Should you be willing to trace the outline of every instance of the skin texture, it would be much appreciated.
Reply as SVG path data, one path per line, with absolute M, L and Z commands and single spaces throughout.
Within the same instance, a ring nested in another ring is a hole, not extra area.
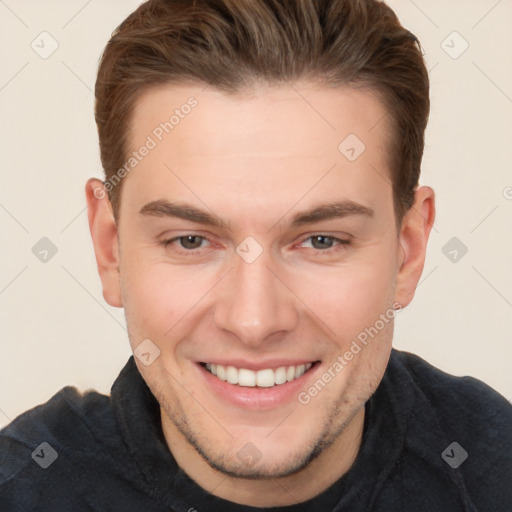
M 131 147 L 136 151 L 168 116 L 193 96 L 199 104 L 124 178 L 118 226 L 114 221 L 111 204 L 103 195 L 101 181 L 92 178 L 86 185 L 89 220 L 105 300 L 112 306 L 124 307 L 132 350 L 147 338 L 159 348 L 161 354 L 148 367 L 134 358 L 142 375 L 161 405 L 163 429 L 167 443 L 179 465 L 201 486 L 216 495 L 235 502 L 259 507 L 280 506 L 301 502 L 318 495 L 350 468 L 360 448 L 364 418 L 364 404 L 376 389 L 384 373 L 392 346 L 393 320 L 387 322 L 329 383 L 305 405 L 295 395 L 274 407 L 254 408 L 233 405 L 210 388 L 198 363 L 233 360 L 268 363 L 280 359 L 320 362 L 302 378 L 301 391 L 306 392 L 350 347 L 354 339 L 398 303 L 402 308 L 410 304 L 423 269 L 427 240 L 435 217 L 434 193 L 430 187 L 418 187 L 415 202 L 397 230 L 386 150 L 388 124 L 382 104 L 372 92 L 347 88 L 334 89 L 303 83 L 291 86 L 261 87 L 233 96 L 202 86 L 190 84 L 160 86 L 145 93 L 137 102 L 130 134 Z M 205 225 L 178 218 L 140 214 L 144 205 L 156 200 L 181 201 L 223 219 L 224 227 Z M 373 209 L 373 216 L 357 214 L 290 227 L 293 216 L 322 203 L 349 200 Z M 337 149 L 348 134 L 356 134 L 367 148 L 353 163 Z M 250 235 L 263 251 L 256 260 L 248 264 L 235 250 Z M 257 451 L 252 461 L 237 455 L 249 442 Z M 206 238 L 176 240 L 165 246 L 162 241 L 193 235 Z M 334 237 L 318 241 L 314 236 Z

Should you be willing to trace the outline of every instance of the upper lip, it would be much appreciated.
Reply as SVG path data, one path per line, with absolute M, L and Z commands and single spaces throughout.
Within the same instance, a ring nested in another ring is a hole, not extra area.
M 260 362 L 254 362 L 238 359 L 231 360 L 219 359 L 215 359 L 200 361 L 203 363 L 207 363 L 225 366 L 232 366 L 239 369 L 246 369 L 254 371 L 257 371 L 265 369 L 271 369 L 275 370 L 280 367 L 297 366 L 304 364 L 313 363 L 317 362 L 317 359 L 275 359 L 270 361 Z

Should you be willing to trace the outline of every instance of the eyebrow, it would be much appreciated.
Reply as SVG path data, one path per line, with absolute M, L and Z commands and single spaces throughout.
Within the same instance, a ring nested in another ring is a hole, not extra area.
M 139 213 L 146 216 L 165 217 L 179 218 L 196 223 L 210 226 L 220 228 L 226 227 L 231 230 L 229 223 L 224 222 L 221 218 L 213 214 L 182 202 L 170 202 L 166 200 L 157 200 L 146 204 L 141 208 Z M 372 208 L 350 200 L 343 200 L 319 205 L 302 212 L 295 214 L 290 223 L 290 227 L 299 227 L 308 224 L 331 219 L 348 217 L 354 215 L 361 215 L 369 217 L 374 217 L 374 211 Z
M 292 228 L 324 220 L 328 220 L 337 218 L 341 218 L 354 215 L 360 215 L 370 217 L 374 217 L 374 212 L 372 208 L 350 200 L 344 200 L 320 205 L 299 213 L 294 216 L 291 223 Z
M 141 209 L 139 213 L 146 216 L 167 217 L 179 218 L 197 223 L 221 228 L 226 226 L 226 223 L 220 218 L 204 210 L 201 210 L 189 204 L 178 202 L 170 202 L 166 200 L 157 200 L 146 204 Z

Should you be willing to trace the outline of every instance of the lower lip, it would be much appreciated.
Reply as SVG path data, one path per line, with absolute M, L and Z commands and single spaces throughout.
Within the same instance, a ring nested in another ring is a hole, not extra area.
M 200 364 L 197 365 L 203 378 L 205 379 L 207 387 L 224 400 L 238 407 L 261 410 L 276 408 L 296 398 L 299 392 L 306 388 L 306 384 L 315 373 L 320 365 L 317 361 L 312 367 L 299 378 L 289 382 L 271 387 L 247 387 L 230 384 L 226 381 L 223 381 L 212 374 Z

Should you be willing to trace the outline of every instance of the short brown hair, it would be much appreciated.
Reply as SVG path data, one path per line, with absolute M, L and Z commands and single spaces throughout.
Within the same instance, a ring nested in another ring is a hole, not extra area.
M 123 166 L 126 160 L 130 122 L 136 100 L 151 87 L 168 83 L 190 82 L 209 85 L 227 93 L 235 93 L 261 82 L 273 85 L 291 81 L 314 80 L 332 86 L 353 86 L 369 88 L 378 94 L 388 114 L 391 130 L 389 156 L 396 220 L 400 224 L 404 214 L 412 206 L 419 177 L 424 145 L 424 135 L 429 113 L 429 81 L 419 42 L 415 36 L 403 28 L 394 12 L 385 3 L 375 0 L 149 0 L 141 5 L 115 30 L 104 51 L 100 62 L 95 90 L 96 100 L 95 115 L 98 128 L 101 158 L 107 181 Z M 117 219 L 121 185 L 107 189 Z

